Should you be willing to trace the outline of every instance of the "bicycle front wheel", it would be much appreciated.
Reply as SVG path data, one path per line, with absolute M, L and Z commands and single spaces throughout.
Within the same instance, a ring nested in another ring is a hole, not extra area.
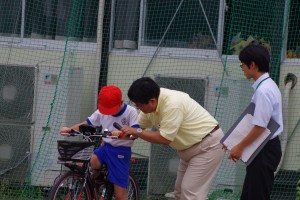
M 127 192 L 128 200 L 140 200 L 140 193 L 137 181 L 133 174 L 130 174 L 129 177 L 129 183 L 127 187 Z
M 127 188 L 127 200 L 140 200 L 140 194 L 139 189 L 136 178 L 131 174 L 129 176 L 129 182 Z M 107 182 L 102 185 L 101 185 L 99 190 L 100 200 L 115 200 L 116 198 L 114 192 L 114 186 L 112 183 L 108 182 Z
M 90 190 L 87 185 L 87 183 L 85 186 L 83 185 L 84 181 L 84 175 L 82 174 L 70 171 L 58 178 L 58 179 L 52 188 L 49 194 L 48 199 L 49 200 L 74 200 L 72 199 L 81 200 L 92 200 Z

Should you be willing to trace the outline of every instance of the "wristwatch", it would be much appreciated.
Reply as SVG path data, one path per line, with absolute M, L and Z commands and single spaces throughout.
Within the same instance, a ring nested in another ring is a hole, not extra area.
M 139 138 L 140 136 L 141 135 L 143 130 L 141 128 L 137 128 L 137 134 Z

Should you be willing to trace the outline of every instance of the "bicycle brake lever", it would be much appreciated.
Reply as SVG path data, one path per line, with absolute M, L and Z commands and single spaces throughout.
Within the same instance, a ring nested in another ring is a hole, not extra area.
M 70 136 L 75 136 L 75 134 L 76 133 L 72 132 L 71 131 Z
M 122 128 L 122 126 L 116 122 L 114 122 L 113 125 L 116 129 L 121 130 Z
M 113 125 L 116 129 L 121 130 L 122 126 L 116 122 L 114 122 Z M 123 138 L 124 134 L 122 133 L 120 133 L 119 138 Z
M 81 133 L 78 131 L 73 129 L 71 129 L 70 134 L 69 132 L 70 136 L 80 135 Z

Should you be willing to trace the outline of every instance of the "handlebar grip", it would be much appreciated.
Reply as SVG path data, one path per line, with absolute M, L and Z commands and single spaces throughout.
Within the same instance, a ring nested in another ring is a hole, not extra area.
M 119 130 L 122 129 L 122 126 L 116 122 L 114 122 L 113 125 L 115 128 Z M 134 136 L 130 135 L 128 135 L 126 136 L 133 140 L 135 139 Z M 124 134 L 122 132 L 119 136 L 119 138 L 123 138 Z
M 70 136 L 74 136 L 82 134 L 78 131 L 73 129 L 71 129 L 70 134 L 69 132 Z
M 113 125 L 116 129 L 120 130 L 122 127 L 121 125 L 116 122 L 114 122 Z

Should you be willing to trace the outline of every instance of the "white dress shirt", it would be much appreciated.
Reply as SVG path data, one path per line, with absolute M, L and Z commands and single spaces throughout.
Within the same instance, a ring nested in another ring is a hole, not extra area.
M 262 127 L 267 127 L 268 124 L 271 118 L 277 122 L 280 126 L 271 138 L 272 139 L 281 134 L 283 129 L 282 108 L 282 99 L 280 91 L 278 87 L 274 81 L 270 78 L 268 73 L 264 73 L 260 78 L 256 80 L 252 87 L 254 89 L 254 93 L 251 100 L 255 105 L 255 110 L 253 118 L 253 124 Z

